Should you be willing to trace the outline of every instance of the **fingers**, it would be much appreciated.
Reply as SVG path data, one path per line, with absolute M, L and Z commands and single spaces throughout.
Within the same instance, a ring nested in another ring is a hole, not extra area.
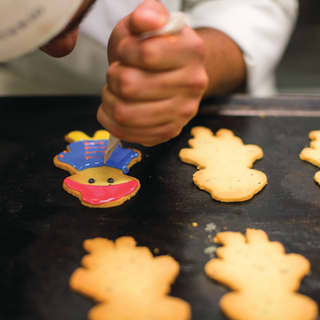
M 185 124 L 197 113 L 199 101 L 195 100 L 184 100 L 179 96 L 169 99 L 150 102 L 130 102 L 124 101 L 115 96 L 106 86 L 102 93 L 103 102 L 99 108 L 97 118 L 101 125 L 106 128 L 114 135 L 125 141 L 139 143 L 146 146 L 152 146 L 166 141 L 178 135 Z
M 143 70 L 156 71 L 175 69 L 185 66 L 189 62 L 202 61 L 204 58 L 204 46 L 203 42 L 193 29 L 189 27 L 185 27 L 177 34 L 160 36 L 148 39 L 142 40 L 137 37 L 126 37 L 119 43 L 118 52 L 119 60 L 125 65 L 143 69 Z
M 102 108 L 104 113 L 116 123 L 120 127 L 129 128 L 136 127 L 143 128 L 162 125 L 170 122 L 172 115 L 172 101 L 168 99 L 168 100 L 137 102 L 131 101 L 124 101 L 116 96 L 107 88 L 105 88 L 102 93 L 102 98 L 103 102 L 100 108 Z
M 122 140 L 129 142 L 137 143 L 146 146 L 154 146 L 161 143 L 165 142 L 177 136 L 180 132 L 182 127 L 178 127 L 172 122 L 157 126 L 143 127 L 128 127 L 124 128 L 117 123 L 105 113 L 105 111 L 101 105 L 98 110 L 97 117 L 98 122 L 103 126 L 107 128 L 111 133 Z
M 109 62 L 113 62 L 120 59 L 118 51 L 119 51 L 119 44 L 123 39 L 130 38 L 135 38 L 139 39 L 139 35 L 144 32 L 155 30 L 163 27 L 167 23 L 169 18 L 168 13 L 164 6 L 159 1 L 153 0 L 145 0 L 130 14 L 119 21 L 113 30 L 108 42 L 108 56 Z
M 167 72 L 151 72 L 121 65 L 118 61 L 110 65 L 107 75 L 107 81 L 109 90 L 115 95 L 124 100 L 133 101 L 155 101 L 168 99 L 182 93 L 187 96 L 191 96 L 200 92 L 205 89 L 207 82 L 207 73 L 201 68 L 196 69 L 188 66 L 186 68 L 174 70 Z
M 168 22 L 169 16 L 168 12 L 164 6 L 160 1 L 152 0 L 145 0 L 130 14 L 129 19 L 129 27 L 132 33 L 137 35 L 141 33 L 159 29 L 165 25 Z
M 102 91 L 102 102 L 97 114 L 98 121 L 113 134 L 120 139 L 130 142 L 139 143 L 146 146 L 152 146 L 166 141 L 178 135 L 182 129 L 197 113 L 200 101 L 208 85 L 208 76 L 205 66 L 205 48 L 202 38 L 193 30 L 186 26 L 178 34 L 159 36 L 142 40 L 141 33 L 158 29 L 164 26 L 168 20 L 168 13 L 161 1 L 151 0 L 144 0 L 133 12 L 118 23 L 111 36 L 108 48 L 110 65 L 107 74 L 107 84 Z

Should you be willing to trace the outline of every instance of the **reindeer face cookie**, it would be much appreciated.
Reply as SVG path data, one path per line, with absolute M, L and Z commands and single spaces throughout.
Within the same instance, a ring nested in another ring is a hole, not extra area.
M 191 148 L 181 150 L 179 154 L 180 159 L 184 162 L 197 166 L 198 170 L 193 177 L 193 181 L 200 189 L 205 190 L 216 200 L 224 202 L 237 202 L 247 200 L 251 198 L 267 184 L 267 176 L 262 172 L 251 168 L 254 162 L 263 157 L 263 152 L 261 148 L 255 145 L 244 145 L 241 139 L 235 136 L 232 131 L 225 129 L 221 129 L 214 135 L 209 128 L 201 127 L 194 127 L 190 133 L 195 137 L 189 140 L 189 144 Z
M 313 320 L 317 319 L 318 308 L 316 303 L 307 296 L 297 293 L 301 280 L 310 271 L 310 264 L 303 256 L 296 254 L 286 254 L 283 245 L 278 242 L 270 242 L 264 230 L 247 229 L 245 236 L 237 232 L 222 232 L 215 237 L 214 242 L 224 245 L 216 250 L 218 258 L 211 259 L 205 266 L 205 272 L 211 278 L 226 285 L 234 291 L 223 296 L 220 303 L 223 312 L 232 320 Z
M 98 130 L 92 138 L 80 131 L 71 132 L 65 137 L 67 141 L 71 142 L 67 151 L 63 151 L 54 158 L 54 165 L 67 171 L 72 175 L 64 180 L 63 187 L 67 192 L 77 197 L 84 206 L 102 208 L 107 207 L 118 206 L 135 195 L 140 188 L 140 184 L 138 180 L 125 174 L 134 163 L 140 161 L 141 155 L 138 150 L 124 149 L 119 144 L 107 163 L 104 165 L 104 151 L 108 142 L 109 134 L 104 130 Z
M 312 141 L 310 142 L 310 146 L 309 148 L 305 148 L 301 151 L 300 155 L 300 159 L 308 162 L 311 163 L 316 166 L 320 167 L 320 130 L 316 131 L 312 131 L 309 133 L 309 137 Z M 320 171 L 319 171 L 315 174 L 314 179 L 316 183 L 320 184 Z

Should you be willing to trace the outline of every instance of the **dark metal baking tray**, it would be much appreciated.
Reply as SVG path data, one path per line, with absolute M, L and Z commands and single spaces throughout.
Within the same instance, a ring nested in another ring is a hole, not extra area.
M 266 231 L 272 240 L 282 242 L 288 252 L 300 253 L 310 260 L 313 272 L 303 280 L 300 291 L 320 303 L 320 188 L 312 180 L 317 168 L 298 159 L 300 150 L 309 144 L 308 132 L 320 128 L 320 99 L 316 97 L 282 97 L 271 99 L 254 99 L 243 96 L 217 98 L 203 102 L 199 116 L 190 123 L 176 139 L 153 148 L 139 148 L 143 154 L 143 160 L 131 169 L 130 174 L 140 179 L 142 187 L 135 197 L 121 206 L 107 209 L 92 209 L 82 206 L 78 200 L 65 192 L 61 186 L 63 179 L 69 174 L 53 166 L 52 158 L 66 147 L 64 135 L 72 130 L 82 130 L 89 134 L 100 128 L 96 121 L 95 114 L 99 101 L 99 97 L 40 97 L 0 98 L 0 175 L 1 179 L 0 190 L 0 285 L 2 292 L 0 307 L 0 319 L 29 320 L 83 320 L 87 318 L 87 312 L 95 303 L 69 290 L 68 278 L 79 265 L 84 252 L 82 245 L 83 240 L 94 237 L 106 237 L 112 240 L 123 235 L 132 235 L 140 245 L 159 249 L 159 254 L 170 254 L 181 264 L 181 271 L 170 293 L 190 302 L 194 320 L 225 319 L 218 307 L 219 300 L 229 289 L 205 277 L 203 267 L 210 257 L 204 250 L 210 246 L 209 237 L 221 231 L 227 230 L 244 232 L 246 228 L 260 228 Z M 231 129 L 247 144 L 257 144 L 264 149 L 264 158 L 256 163 L 253 167 L 266 172 L 269 183 L 265 189 L 248 202 L 228 204 L 215 201 L 205 192 L 198 189 L 192 182 L 194 167 L 180 162 L 177 155 L 180 149 L 187 146 L 191 126 L 202 125 L 215 131 L 223 127 Z M 206 232 L 206 227 L 210 222 L 216 224 L 216 231 Z M 199 227 L 193 227 L 192 222 L 197 222 Z

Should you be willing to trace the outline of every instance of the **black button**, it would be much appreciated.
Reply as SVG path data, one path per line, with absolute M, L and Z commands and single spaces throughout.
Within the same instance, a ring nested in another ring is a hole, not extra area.
M 95 179 L 91 178 L 87 181 L 91 184 L 95 183 Z
M 110 183 L 114 183 L 114 179 L 112 178 L 108 178 L 107 182 Z

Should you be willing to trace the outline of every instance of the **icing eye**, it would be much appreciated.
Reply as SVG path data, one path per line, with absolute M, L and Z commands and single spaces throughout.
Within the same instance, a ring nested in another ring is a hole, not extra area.
M 114 179 L 112 178 L 108 178 L 107 182 L 110 183 L 114 183 Z
M 91 178 L 88 180 L 88 183 L 92 184 L 95 183 L 95 179 Z

